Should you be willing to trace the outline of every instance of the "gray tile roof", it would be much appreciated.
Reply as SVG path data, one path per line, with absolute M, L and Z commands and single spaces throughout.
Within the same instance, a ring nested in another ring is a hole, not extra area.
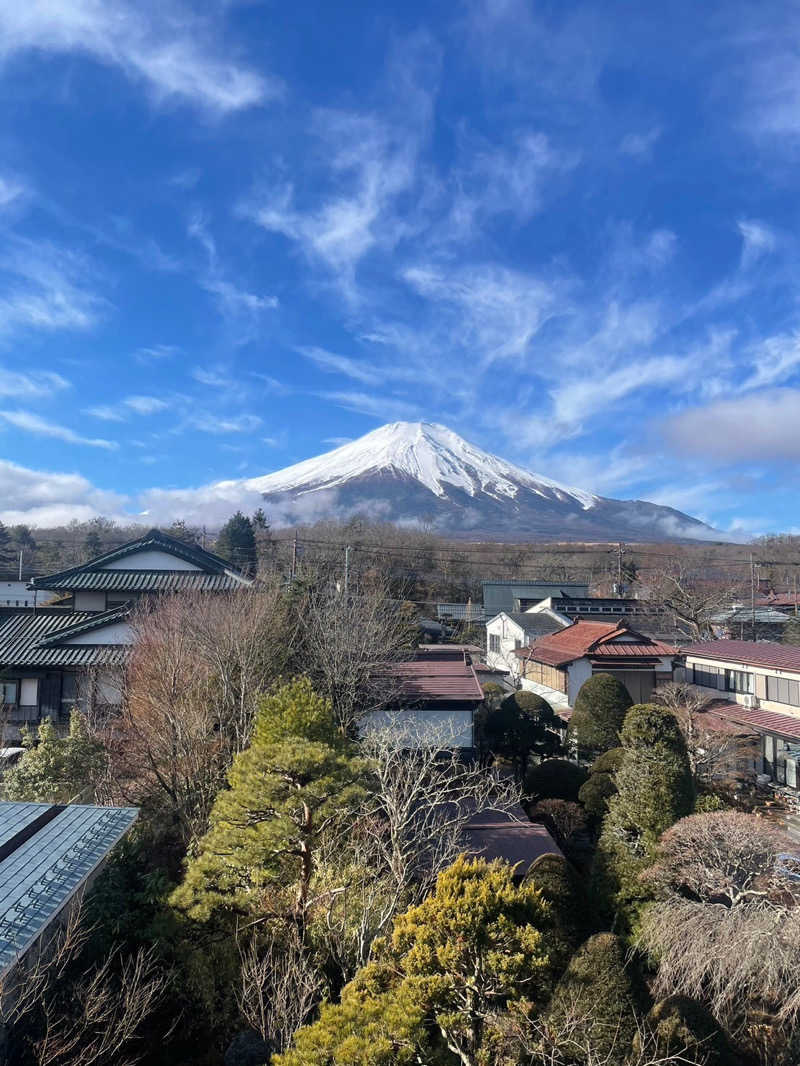
M 532 613 L 520 612 L 507 612 L 502 612 L 528 633 L 539 635 L 545 635 L 557 632 L 564 627 L 563 625 L 545 613 L 537 612 Z
M 0 802 L 0 965 L 0 976 L 10 968 L 36 940 L 59 912 L 82 887 L 115 845 L 132 826 L 138 814 L 137 809 L 75 805 L 60 807 L 43 804 Z
M 15 614 L 0 622 L 0 669 L 12 667 L 88 666 L 102 663 L 112 665 L 122 662 L 126 649 L 119 645 L 58 645 L 57 640 L 113 622 L 124 616 L 125 608 L 117 608 L 107 612 L 75 612 L 55 609 Z

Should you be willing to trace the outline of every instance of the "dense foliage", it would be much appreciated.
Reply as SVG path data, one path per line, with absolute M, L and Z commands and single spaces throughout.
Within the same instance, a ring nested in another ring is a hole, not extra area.
M 570 720 L 570 729 L 582 754 L 589 752 L 602 752 L 615 747 L 619 744 L 619 737 L 626 714 L 633 702 L 625 686 L 615 677 L 606 673 L 596 673 L 583 684 L 575 700 L 573 714 Z
M 577 799 L 580 788 L 587 779 L 587 772 L 579 764 L 563 759 L 548 759 L 530 768 L 525 780 L 525 789 L 529 795 L 539 798 L 555 798 L 573 801 Z

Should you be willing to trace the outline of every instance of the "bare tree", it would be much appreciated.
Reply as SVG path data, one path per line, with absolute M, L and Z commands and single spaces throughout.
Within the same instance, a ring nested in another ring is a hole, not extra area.
M 398 602 L 391 597 L 385 584 L 379 582 L 370 587 L 363 587 L 355 594 L 348 594 L 331 581 L 326 581 L 310 592 L 300 607 L 300 623 L 303 633 L 302 666 L 312 679 L 318 692 L 330 700 L 339 724 L 344 732 L 351 733 L 363 715 L 392 701 L 397 689 L 387 665 L 409 657 L 416 638 L 416 630 Z
M 139 608 L 132 617 L 133 645 L 124 673 L 122 713 L 108 721 L 105 735 L 110 754 L 110 798 L 152 805 L 167 813 L 168 820 L 184 840 L 195 838 L 205 830 L 209 811 L 233 756 L 248 744 L 258 696 L 270 687 L 283 671 L 291 641 L 283 595 L 276 585 L 245 589 L 221 596 L 178 595 Z
M 306 1022 L 319 1001 L 323 985 L 318 966 L 301 942 L 295 931 L 290 929 L 281 940 L 271 936 L 264 946 L 255 936 L 244 946 L 240 944 L 240 985 L 237 995 L 237 1003 L 241 1016 L 252 1030 L 258 1033 L 273 1053 L 282 1053 L 289 1047 L 296 1032 Z
M 735 768 L 737 759 L 746 755 L 754 758 L 754 741 L 733 727 L 713 721 L 713 713 L 710 709 L 714 699 L 699 688 L 684 682 L 671 682 L 658 689 L 655 699 L 666 706 L 676 717 L 684 735 L 693 776 L 710 781 L 726 774 Z
M 701 566 L 694 569 L 681 559 L 676 559 L 669 567 L 656 575 L 652 585 L 652 599 L 671 610 L 693 640 L 699 641 L 711 636 L 711 623 L 714 615 L 741 599 L 745 592 L 744 582 L 739 578 L 709 576 L 709 568 Z
M 800 975 L 796 945 L 800 942 L 800 885 L 795 870 L 797 863 L 784 854 L 790 850 L 788 838 L 761 818 L 736 812 L 722 812 L 691 816 L 677 823 L 663 835 L 657 864 L 645 876 L 658 892 L 659 900 L 645 910 L 639 943 L 659 964 L 653 991 L 656 996 L 684 994 L 705 1002 L 714 1015 L 729 1029 L 745 1028 L 750 1018 L 768 1019 L 772 1028 L 792 1027 L 800 1016 Z
M 0 983 L 0 1012 L 13 1041 L 22 1039 L 36 1066 L 129 1066 L 140 1059 L 136 1047 L 147 1021 L 165 994 L 168 978 L 157 965 L 153 951 L 140 950 L 127 958 L 115 950 L 98 966 L 83 966 L 81 958 L 91 931 L 82 920 L 79 903 L 71 906 L 65 923 L 38 944 Z

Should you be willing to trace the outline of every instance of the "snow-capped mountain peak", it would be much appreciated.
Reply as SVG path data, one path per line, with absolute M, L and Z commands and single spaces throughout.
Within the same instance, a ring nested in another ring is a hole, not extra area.
M 547 478 L 534 474 L 492 455 L 473 445 L 445 426 L 423 422 L 393 422 L 318 457 L 304 461 L 272 474 L 249 480 L 248 486 L 267 495 L 290 492 L 302 494 L 339 487 L 355 479 L 382 473 L 412 479 L 441 499 L 455 489 L 474 497 L 484 494 L 499 500 L 516 498 L 522 486 L 545 497 L 576 501 L 586 510 L 599 501 L 597 496 L 579 489 L 569 488 Z

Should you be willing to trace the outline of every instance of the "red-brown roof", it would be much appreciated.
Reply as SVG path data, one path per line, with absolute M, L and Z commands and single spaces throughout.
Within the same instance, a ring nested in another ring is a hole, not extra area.
M 530 822 L 520 808 L 516 820 L 507 814 L 491 811 L 476 812 L 464 830 L 464 843 L 468 853 L 484 858 L 488 861 L 500 858 L 514 866 L 521 864 L 520 874 L 525 874 L 533 863 L 544 854 L 563 854 L 544 824 Z
M 800 718 L 775 712 L 747 708 L 735 703 L 727 703 L 721 705 L 717 705 L 709 712 L 736 723 L 750 727 L 760 733 L 776 734 L 794 740 L 800 740 Z
M 735 662 L 749 665 L 769 667 L 800 673 L 800 646 L 786 645 L 770 642 L 761 642 L 726 640 L 700 642 L 688 645 L 682 649 L 682 654 L 696 657 Z
M 463 659 L 429 659 L 389 664 L 386 669 L 388 675 L 399 682 L 400 698 L 436 702 L 478 702 L 483 700 L 484 695 L 473 667 Z
M 554 666 L 560 666 L 584 657 L 603 657 L 650 658 L 677 654 L 676 648 L 651 639 L 629 628 L 624 620 L 609 622 L 579 620 L 560 631 L 542 638 L 526 648 L 517 649 L 515 654 L 520 658 L 533 660 Z

